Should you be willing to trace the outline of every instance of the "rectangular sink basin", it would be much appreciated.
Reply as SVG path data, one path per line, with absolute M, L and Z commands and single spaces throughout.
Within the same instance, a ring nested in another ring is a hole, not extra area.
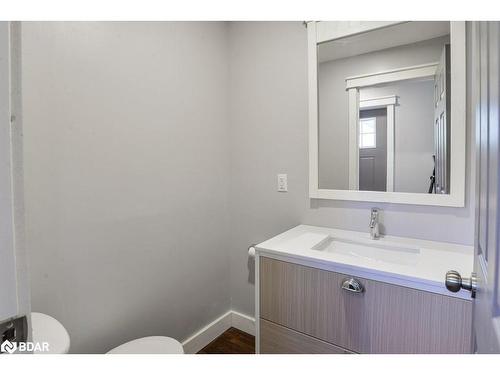
M 372 262 L 381 262 L 390 264 L 409 265 L 415 265 L 419 260 L 420 249 L 386 241 L 382 239 L 375 240 L 367 239 L 348 239 L 329 236 L 311 248 L 313 250 L 334 253 L 361 259 Z

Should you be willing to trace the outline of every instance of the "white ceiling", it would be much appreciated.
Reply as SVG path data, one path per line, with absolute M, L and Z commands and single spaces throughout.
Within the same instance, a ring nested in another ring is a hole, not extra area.
M 408 22 L 351 36 L 344 38 L 322 43 L 318 47 L 318 63 L 354 56 L 366 53 L 398 46 L 414 43 L 421 41 L 435 38 L 450 34 L 450 23 L 442 21 L 426 21 L 424 22 L 416 21 L 414 22 Z

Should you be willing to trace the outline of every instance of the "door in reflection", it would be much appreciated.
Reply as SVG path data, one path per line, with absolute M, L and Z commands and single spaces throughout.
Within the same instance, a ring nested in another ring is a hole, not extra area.
M 370 191 L 386 191 L 387 183 L 387 115 L 385 107 L 378 109 L 360 110 L 359 135 L 359 190 Z

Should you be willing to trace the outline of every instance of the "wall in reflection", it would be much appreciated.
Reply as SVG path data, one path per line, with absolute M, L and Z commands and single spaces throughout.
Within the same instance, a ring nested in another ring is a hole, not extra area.
M 431 63 L 439 61 L 444 45 L 449 43 L 449 34 L 437 38 L 349 57 L 329 59 L 326 53 L 320 52 L 324 45 L 319 45 L 318 85 L 319 99 L 319 187 L 323 189 L 349 189 L 349 144 L 348 140 L 349 128 L 348 120 L 349 110 L 348 95 L 346 89 L 346 78 L 363 74 Z M 433 131 L 434 108 L 433 103 L 433 80 L 410 80 L 395 82 L 382 86 L 361 88 L 359 92 L 360 100 L 390 95 L 399 96 L 399 103 L 395 108 L 394 157 L 394 191 L 427 193 L 429 186 L 429 179 L 433 171 L 434 138 Z M 337 42 L 339 48 L 343 47 Z

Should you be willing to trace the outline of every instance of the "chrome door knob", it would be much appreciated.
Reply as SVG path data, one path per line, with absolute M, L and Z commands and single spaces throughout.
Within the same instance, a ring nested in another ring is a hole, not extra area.
M 475 296 L 477 280 L 475 273 L 472 273 L 470 278 L 462 278 L 459 272 L 451 270 L 446 273 L 445 284 L 447 289 L 452 292 L 455 293 L 461 290 L 461 289 L 465 289 L 471 291 L 473 299 Z

